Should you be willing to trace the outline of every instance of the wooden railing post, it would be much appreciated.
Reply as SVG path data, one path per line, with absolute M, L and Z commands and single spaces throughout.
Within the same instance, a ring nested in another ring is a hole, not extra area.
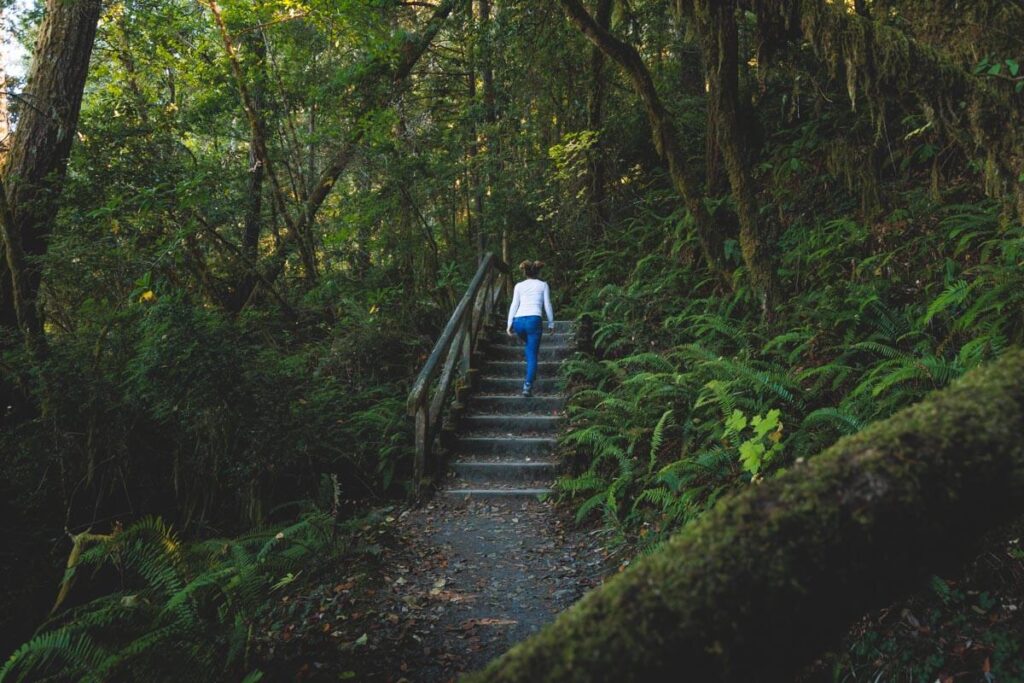
M 460 373 L 464 374 L 468 372 L 471 366 L 471 359 L 474 343 L 474 316 L 472 313 L 464 319 L 463 326 L 463 333 L 462 346 L 459 365 Z
M 428 407 L 425 401 L 416 408 L 415 419 L 414 485 L 416 494 L 419 495 L 426 468 L 426 464 L 431 446 L 428 421 Z
M 507 281 L 507 265 L 488 252 L 483 258 L 469 286 L 446 325 L 411 389 L 407 403 L 408 412 L 415 418 L 415 435 L 414 472 L 416 492 L 419 496 L 422 483 L 433 467 L 431 451 L 434 439 L 438 434 L 457 374 L 471 374 L 473 355 L 482 326 L 489 321 L 503 284 Z

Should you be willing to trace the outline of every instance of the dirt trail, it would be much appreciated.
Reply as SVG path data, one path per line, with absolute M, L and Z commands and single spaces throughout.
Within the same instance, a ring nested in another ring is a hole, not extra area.
M 596 583 L 604 565 L 603 552 L 592 536 L 567 529 L 550 504 L 538 502 L 479 502 L 469 505 L 435 504 L 409 514 L 406 530 L 437 550 L 438 565 L 425 578 L 435 577 L 429 587 L 423 582 L 430 600 L 427 609 L 437 616 L 414 635 L 422 639 L 423 651 L 434 653 L 416 670 L 405 674 L 410 681 L 438 681 L 451 679 L 457 672 L 475 670 L 553 620 L 556 615 Z

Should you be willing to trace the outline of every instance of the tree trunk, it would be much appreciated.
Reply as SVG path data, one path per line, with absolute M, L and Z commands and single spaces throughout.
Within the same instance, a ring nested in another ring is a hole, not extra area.
M 467 198 L 467 221 L 468 235 L 475 249 L 477 263 L 482 262 L 485 251 L 485 242 L 483 230 L 483 216 L 484 212 L 483 197 L 477 159 L 479 152 L 479 129 L 477 117 L 472 116 L 470 128 L 470 139 L 467 151 L 467 167 L 466 171 L 467 187 L 467 197 L 472 196 L 472 203 Z M 477 26 L 474 43 L 470 48 L 467 61 L 467 98 L 470 106 L 475 106 L 477 99 L 477 58 L 479 50 L 478 45 L 480 32 Z M 471 2 L 469 8 L 471 23 L 478 26 L 477 7 Z
M 493 60 L 493 47 L 491 23 L 491 0 L 479 0 L 481 47 L 481 75 L 483 95 L 483 106 L 485 122 L 491 126 L 497 121 L 496 100 L 494 85 Z
M 588 129 L 598 132 L 598 138 L 590 159 L 587 199 L 588 213 L 592 235 L 601 235 L 608 221 L 606 194 L 607 172 L 607 162 L 604 152 L 606 148 L 603 131 L 607 80 L 604 52 L 595 45 L 591 51 L 591 89 L 588 104 Z M 597 25 L 605 31 L 609 31 L 614 0 L 597 0 L 595 18 Z
M 739 56 L 735 1 L 699 0 L 694 3 L 708 75 L 709 91 L 709 113 L 716 125 L 709 128 L 709 135 L 714 131 L 725 165 L 738 213 L 740 228 L 740 244 L 744 262 L 750 274 L 751 285 L 762 309 L 762 317 L 768 321 L 773 315 L 780 291 L 772 245 L 760 224 L 754 184 L 751 174 L 748 149 L 739 120 Z
M 484 117 L 486 122 L 485 141 L 487 152 L 484 158 L 483 174 L 487 197 L 491 206 L 504 208 L 489 213 L 487 224 L 487 251 L 497 251 L 507 240 L 508 218 L 508 205 L 501 193 L 502 183 L 495 183 L 495 178 L 504 178 L 503 134 L 499 127 L 500 115 L 494 73 L 495 54 L 496 46 L 493 14 L 500 9 L 496 0 L 480 0 L 482 42 L 481 47 L 481 63 Z
M 815 655 L 838 642 L 852 620 L 911 591 L 930 574 L 971 558 L 980 536 L 1024 509 L 1024 382 L 1024 350 L 1013 349 L 997 362 L 972 372 L 956 384 L 838 443 L 807 463 L 725 499 L 658 549 L 581 600 L 541 633 L 510 650 L 474 680 L 487 681 L 644 681 L 682 678 L 695 681 L 790 681 Z
M 706 263 L 713 272 L 721 277 L 724 273 L 723 256 L 724 238 L 712 223 L 711 218 L 703 202 L 704 198 L 697 181 L 689 170 L 689 166 L 679 143 L 679 135 L 660 99 L 649 71 L 636 49 L 620 40 L 599 25 L 589 14 L 579 0 L 560 0 L 569 18 L 586 37 L 624 70 L 644 104 L 656 149 L 667 165 L 674 186 L 681 196 L 693 219 Z
M 233 312 L 240 311 L 258 279 L 258 245 L 262 227 L 262 204 L 265 169 L 258 150 L 259 142 L 257 138 L 266 138 L 266 45 L 261 30 L 245 42 L 254 55 L 256 72 L 253 78 L 251 97 L 255 122 L 251 127 L 251 132 L 248 157 L 248 177 L 245 212 L 241 245 L 243 273 L 232 297 L 231 306 Z
M 316 216 L 338 179 L 352 160 L 363 135 L 363 129 L 357 126 L 334 152 L 314 183 L 308 197 L 299 209 L 297 217 L 293 217 L 278 183 L 270 159 L 266 140 L 260 135 L 253 136 L 275 199 L 273 208 L 288 227 L 288 233 L 279 242 L 275 252 L 261 269 L 260 276 L 253 288 L 243 299 L 247 302 L 253 301 L 257 287 L 273 283 L 283 270 L 289 255 L 297 242 L 301 252 L 308 253 L 308 242 L 303 245 L 305 231 L 312 231 Z M 372 99 L 361 107 L 356 119 L 366 114 L 375 106 L 388 106 L 394 98 L 453 10 L 465 0 L 442 0 L 436 6 L 419 35 L 409 35 L 397 48 L 397 61 L 378 59 L 361 71 L 360 80 L 353 88 L 356 93 L 369 89 L 383 81 L 389 81 L 393 87 L 386 97 Z M 251 129 L 256 132 L 256 120 L 248 85 L 244 79 L 231 41 L 216 4 L 207 4 L 220 28 Z
M 0 329 L 18 329 L 18 323 L 14 303 L 10 271 L 7 263 L 5 249 L 3 245 L 2 234 L 0 232 Z M 8 86 L 7 78 L 3 70 L 4 65 L 0 64 L 0 168 L 2 168 L 9 147 L 10 121 L 7 90 Z M 6 393 L 2 393 L 0 399 L 6 399 Z M 6 198 L 0 196 L 0 201 Z
M 20 109 L 20 115 L 11 146 L 4 160 L 0 190 L 4 195 L 0 217 L 0 232 L 3 238 L 7 277 L 0 287 L 6 290 L 0 297 L 0 302 L 9 302 L 30 351 L 37 359 L 45 356 L 46 344 L 37 300 L 42 275 L 36 258 L 45 255 L 72 144 L 75 135 L 87 72 L 102 4 L 100 0 L 47 0 Z M 2 311 L 0 320 L 10 320 L 10 311 Z

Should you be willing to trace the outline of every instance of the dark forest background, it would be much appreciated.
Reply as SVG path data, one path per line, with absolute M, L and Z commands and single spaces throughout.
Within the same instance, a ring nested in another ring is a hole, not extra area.
M 579 356 L 566 370 L 573 395 L 559 491 L 581 524 L 604 524 L 631 553 L 648 553 L 725 498 L 806 462 L 840 438 L 899 411 L 1021 343 L 1024 332 L 1024 72 L 1024 5 L 1012 1 L 566 0 L 323 1 L 49 0 L 3 16 L 34 56 L 26 79 L 7 79 L 3 101 L 12 126 L 2 140 L 3 262 L 0 268 L 0 493 L 3 651 L 21 648 L 4 673 L 124 680 L 153 670 L 170 680 L 185 662 L 204 662 L 212 679 L 248 674 L 247 643 L 272 583 L 326 553 L 343 563 L 355 545 L 343 541 L 367 511 L 412 492 L 411 429 L 404 408 L 409 386 L 485 250 L 544 260 L 559 311 L 593 320 L 593 354 Z M 919 585 L 917 627 L 864 621 L 819 665 L 836 679 L 930 680 L 966 669 L 977 680 L 1022 680 L 1022 555 L 1012 526 L 976 547 L 987 570 L 959 579 L 954 568 Z

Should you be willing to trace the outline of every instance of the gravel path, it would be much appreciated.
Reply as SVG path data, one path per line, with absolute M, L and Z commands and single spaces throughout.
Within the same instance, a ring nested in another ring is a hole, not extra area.
M 603 552 L 593 536 L 568 530 L 549 503 L 535 502 L 437 503 L 407 516 L 407 530 L 438 550 L 441 560 L 432 575 L 436 578 L 428 591 L 437 620 L 417 634 L 423 639 L 424 649 L 436 654 L 407 675 L 408 681 L 445 681 L 457 673 L 477 669 L 544 626 L 597 582 L 604 565 Z
M 422 507 L 392 511 L 376 526 L 368 526 L 365 535 L 373 540 L 377 550 L 358 561 L 320 569 L 317 581 L 308 581 L 280 597 L 268 629 L 261 633 L 258 657 L 267 680 L 324 681 L 352 680 L 413 683 L 456 680 L 460 674 L 475 670 L 538 630 L 614 570 L 603 543 L 606 539 L 599 530 L 579 530 L 554 503 L 534 500 L 461 502 L 440 497 Z

